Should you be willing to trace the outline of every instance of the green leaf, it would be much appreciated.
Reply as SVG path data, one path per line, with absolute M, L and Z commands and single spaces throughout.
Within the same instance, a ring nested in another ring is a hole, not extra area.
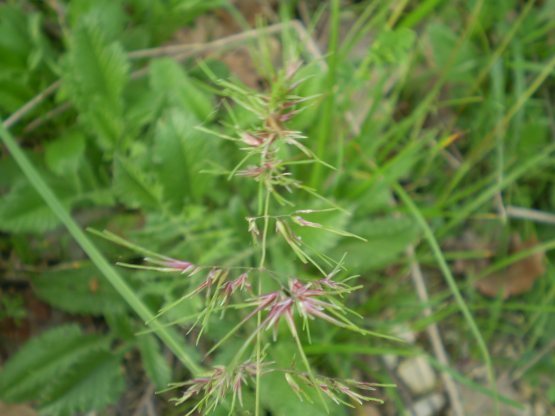
M 175 33 L 175 31 L 185 27 L 199 16 L 217 7 L 222 7 L 229 4 L 229 0 L 133 0 L 132 7 L 127 7 L 128 14 L 132 14 L 135 22 L 140 23 L 148 32 L 156 45 L 165 41 Z M 127 0 L 127 4 L 131 3 Z
M 523 130 L 525 133 L 525 138 L 522 138 L 517 144 L 517 154 L 524 160 L 529 158 L 542 151 L 545 147 L 548 141 L 549 135 L 548 124 L 549 124 L 547 120 L 543 121 L 541 116 L 537 116 L 532 118 L 523 125 Z
M 412 48 L 416 38 L 416 33 L 407 28 L 401 28 L 394 30 L 386 30 L 380 31 L 370 50 L 369 59 L 379 65 L 388 64 L 394 64 L 402 62 L 408 55 Z
M 353 231 L 359 235 L 367 239 L 368 243 L 345 239 L 334 251 L 336 255 L 341 255 L 348 252 L 347 261 L 348 265 L 360 271 L 382 267 L 396 260 L 409 244 L 415 241 L 418 235 L 418 228 L 412 219 L 405 217 L 393 218 L 395 217 L 386 217 L 377 219 L 361 221 L 353 225 Z
M 141 354 L 144 367 L 147 374 L 156 387 L 159 389 L 166 387 L 171 380 L 172 372 L 167 360 L 163 355 L 160 349 L 159 343 L 157 342 L 156 338 L 151 335 L 143 335 L 138 338 L 138 343 Z
M 155 122 L 160 115 L 160 110 L 163 99 L 158 92 L 151 89 L 150 85 L 145 80 L 135 81 L 133 90 L 126 92 L 127 105 L 126 110 L 127 134 L 131 137 L 140 139 L 141 135 L 145 128 L 150 128 L 150 125 Z
M 108 40 L 113 40 L 122 35 L 128 20 L 127 13 L 123 10 L 123 0 L 73 0 L 67 4 L 67 18 L 72 29 L 78 28 L 82 24 L 88 24 L 102 27 L 102 31 Z
M 70 416 L 82 412 L 88 412 L 102 409 L 106 406 L 117 401 L 125 389 L 125 381 L 120 357 L 108 351 L 99 351 L 81 360 L 67 373 L 62 377 L 56 377 L 53 381 L 53 386 L 49 388 L 40 410 L 44 414 L 60 416 Z
M 24 182 L 14 187 L 7 195 L 2 197 L 2 204 L 0 204 L 0 230 L 10 232 L 21 232 L 42 233 L 53 229 L 59 225 L 59 221 L 53 212 L 44 203 L 42 199 L 34 189 L 26 182 Z M 58 187 L 58 196 L 65 206 L 69 207 L 75 199 L 75 195 L 70 195 L 71 189 Z
M 88 22 L 79 26 L 73 33 L 69 43 L 69 50 L 65 64 L 65 70 L 63 75 L 64 85 L 70 98 L 79 111 L 80 118 L 87 128 L 96 136 L 99 146 L 105 150 L 113 150 L 117 142 L 122 138 L 124 131 L 122 94 L 128 79 L 128 65 L 125 53 L 117 43 L 107 43 L 99 25 Z
M 453 51 L 457 46 L 459 39 L 451 27 L 437 23 L 431 23 L 426 29 L 431 48 L 437 68 L 442 68 L 447 65 Z M 472 70 L 478 65 L 478 59 L 479 55 L 470 42 L 466 42 L 461 45 L 460 51 L 457 55 L 456 62 L 448 73 L 447 78 L 452 81 L 463 81 L 470 82 L 474 81 Z
M 24 177 L 21 174 L 21 172 L 14 160 L 10 158 L 2 158 L 0 161 L 0 192 L 13 187 L 25 181 Z M 2 197 L 5 198 L 5 195 Z
M 137 208 L 150 209 L 159 207 L 161 198 L 161 186 L 128 159 L 121 156 L 116 156 L 114 160 L 114 167 L 113 188 L 120 201 L 132 208 Z
M 173 108 L 158 122 L 154 146 L 154 161 L 158 166 L 157 171 L 159 180 L 163 184 L 165 200 L 170 202 L 171 206 L 181 210 L 185 201 L 199 202 L 202 197 L 213 190 L 214 176 L 200 172 L 209 167 L 208 162 L 216 159 L 217 151 L 214 141 L 204 133 L 195 129 L 197 122 L 195 118 L 188 114 Z
M 51 58 L 51 48 L 42 29 L 42 16 L 33 9 L 28 9 L 21 3 L 6 4 L 6 2 L 0 5 L 0 54 L 1 58 L 0 73 L 0 109 L 3 114 L 12 113 L 33 97 L 39 88 L 43 88 L 44 84 L 52 82 L 51 70 L 44 65 L 45 60 Z
M 91 241 L 84 233 L 63 205 L 39 171 L 21 149 L 11 134 L 5 128 L 0 122 L 0 136 L 4 144 L 36 191 L 40 194 L 46 203 L 61 221 L 78 244 L 110 282 L 118 292 L 141 318 L 144 321 L 151 321 L 153 317 L 152 312 L 108 262 Z M 202 371 L 196 360 L 184 346 L 176 331 L 161 325 L 158 321 L 153 321 L 150 326 L 185 366 L 195 375 Z
M 152 89 L 159 92 L 164 98 L 168 106 L 181 108 L 184 112 L 189 112 L 201 121 L 208 119 L 213 111 L 213 106 L 212 101 L 208 95 L 198 87 L 193 79 L 188 76 L 178 63 L 171 59 L 166 58 L 153 61 L 150 66 L 150 82 Z
M 45 147 L 45 160 L 48 167 L 51 171 L 59 175 L 62 175 L 76 172 L 85 150 L 85 136 L 80 132 L 76 130 L 67 133 L 55 140 L 47 143 Z
M 120 313 L 109 311 L 105 311 L 103 315 L 106 322 L 110 329 L 110 332 L 116 337 L 125 341 L 135 341 L 136 335 L 136 325 L 137 321 L 130 314 L 124 313 Z
M 14 112 L 33 96 L 33 93 L 27 82 L 20 79 L 14 79 L 13 75 L 7 71 L 2 71 L 0 68 L 0 108 L 4 114 L 8 114 Z
M 28 23 L 27 21 L 28 17 L 24 11 L 14 5 L 4 4 L 0 6 L 0 54 L 2 57 L 2 71 L 8 70 L 24 69 L 27 64 L 28 55 L 33 46 L 27 29 Z
M 109 312 L 123 312 L 126 306 L 122 299 L 104 277 L 99 273 L 97 269 L 87 262 L 73 269 L 46 272 L 32 278 L 33 288 L 38 297 L 55 307 L 64 311 L 72 313 L 98 315 Z
M 92 353 L 109 347 L 110 338 L 94 335 L 83 335 L 79 327 L 75 323 L 54 328 L 45 332 L 29 341 L 7 361 L 0 373 L 0 399 L 7 401 L 18 401 L 35 400 L 41 397 L 46 388 L 54 380 L 63 379 L 68 370 Z

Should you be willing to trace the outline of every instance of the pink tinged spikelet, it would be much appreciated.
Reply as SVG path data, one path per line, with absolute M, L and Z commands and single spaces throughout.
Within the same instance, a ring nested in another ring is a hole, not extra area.
M 290 111 L 290 112 L 279 115 L 278 120 L 281 122 L 286 122 L 290 120 L 296 115 L 300 112 L 296 110 L 292 111 Z
M 336 396 L 332 391 L 328 385 L 324 383 L 321 383 L 316 386 L 321 390 L 321 391 L 329 397 L 330 397 L 332 401 L 339 405 L 340 403 L 339 399 Z
M 262 175 L 265 171 L 266 170 L 262 167 L 249 167 L 249 168 L 241 170 L 237 172 L 237 176 L 251 177 L 256 178 Z
M 233 281 L 233 284 L 235 288 L 240 288 L 238 289 L 244 290 L 245 288 L 250 290 L 251 289 L 251 285 L 248 281 L 248 274 L 246 273 L 242 273 L 238 278 Z
M 319 318 L 338 326 L 343 326 L 343 323 L 323 312 L 323 308 L 318 306 L 312 301 L 307 301 L 302 304 L 302 308 L 310 318 Z
M 240 405 L 243 406 L 242 395 L 242 385 L 244 381 L 243 379 L 243 375 L 240 373 L 238 373 L 235 378 L 235 380 L 233 384 L 233 394 L 238 397 Z
M 247 132 L 246 132 L 242 134 L 241 139 L 242 137 L 243 142 L 250 146 L 257 147 L 263 144 L 264 142 L 265 141 L 261 138 Z
M 338 289 L 343 289 L 348 288 L 348 286 L 342 283 L 336 282 L 332 279 L 333 275 L 332 277 L 331 275 L 317 281 L 316 284 L 317 285 L 321 287 L 326 287 L 328 288 L 337 290 Z
M 365 402 L 367 399 L 366 397 L 354 391 L 347 386 L 339 382 L 335 381 L 335 387 L 342 393 L 346 395 L 355 401 L 360 405 L 362 405 L 364 400 Z
M 316 388 L 327 396 L 337 404 L 344 404 L 348 406 L 354 407 L 349 403 L 340 398 L 345 395 L 360 405 L 364 402 L 377 399 L 375 399 L 367 395 L 356 392 L 354 389 L 367 390 L 376 390 L 370 383 L 363 382 L 355 380 L 344 380 L 341 382 L 335 379 L 321 376 L 313 377 L 307 373 L 302 373 L 288 372 L 285 376 L 288 383 L 294 392 L 302 399 L 301 394 L 305 394 L 295 380 L 295 377 L 304 384 L 311 387 Z
M 162 260 L 155 259 L 147 257 L 144 260 L 147 262 L 163 267 L 157 271 L 181 272 L 182 274 L 189 273 L 195 272 L 196 266 L 190 262 L 166 257 Z
M 285 314 L 286 321 L 291 332 L 294 337 L 296 338 L 299 336 L 298 335 L 294 321 L 292 312 L 291 308 L 287 310 Z
M 290 290 L 292 295 L 296 300 L 296 305 L 302 316 L 313 318 L 320 318 L 338 326 L 343 326 L 343 323 L 325 313 L 324 310 L 329 309 L 338 309 L 339 307 L 330 303 L 320 300 L 315 297 L 327 294 L 323 289 L 310 289 L 308 284 L 304 285 L 295 278 L 290 285 Z
M 260 311 L 268 309 L 269 313 L 255 332 L 272 328 L 274 333 L 274 341 L 276 337 L 277 329 L 281 317 L 285 317 L 286 321 L 291 333 L 295 338 L 298 334 L 293 317 L 293 306 L 302 317 L 311 319 L 318 318 L 331 323 L 337 326 L 344 327 L 344 323 L 329 315 L 326 311 L 331 309 L 340 310 L 339 306 L 317 298 L 328 294 L 322 288 L 312 287 L 310 283 L 306 284 L 301 283 L 298 279 L 292 279 L 289 286 L 289 290 L 287 294 L 283 291 L 273 292 L 256 298 L 257 308 L 246 317 L 245 321 L 251 318 Z
M 259 312 L 269 307 L 278 300 L 281 292 L 272 292 L 268 294 L 259 296 L 254 299 L 257 305 L 257 307 L 243 319 L 243 322 L 246 322 Z M 264 321 L 260 326 L 266 325 Z
M 322 228 L 322 225 L 318 223 L 308 221 L 299 216 L 295 216 L 291 218 L 293 219 L 293 221 L 302 226 L 307 227 L 318 228 Z
M 265 322 L 267 330 L 273 327 L 273 336 L 274 342 L 277 338 L 277 330 L 279 321 L 282 316 L 292 316 L 291 309 L 293 302 L 291 299 L 286 298 L 272 307 L 268 316 Z
M 195 291 L 197 292 L 207 288 L 210 289 L 214 281 L 214 277 L 209 275 L 205 281 L 199 285 Z
M 237 176 L 252 177 L 257 178 L 266 173 L 270 173 L 281 161 L 274 161 L 272 162 L 267 162 L 261 166 L 251 166 L 243 170 L 239 170 L 236 174 Z
M 242 273 L 237 279 L 225 282 L 220 289 L 223 295 L 222 305 L 228 302 L 232 294 L 237 290 L 251 290 L 251 285 L 248 281 L 248 273 Z
M 212 285 L 221 277 L 222 270 L 216 268 L 211 270 L 208 274 L 206 278 L 200 285 L 187 295 L 188 297 L 196 294 L 204 290 L 204 289 L 208 289 L 207 296 L 209 296 L 211 292 Z

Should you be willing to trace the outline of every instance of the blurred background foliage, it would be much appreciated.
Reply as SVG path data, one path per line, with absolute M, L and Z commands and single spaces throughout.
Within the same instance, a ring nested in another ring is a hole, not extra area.
M 244 218 L 257 213 L 257 185 L 225 176 L 242 157 L 236 147 L 195 127 L 200 126 L 226 134 L 229 124 L 248 127 L 256 123 L 252 114 L 236 107 L 231 114 L 202 65 L 221 77 L 262 90 L 271 82 L 267 68 L 280 65 L 291 51 L 303 58 L 306 81 L 300 88 L 302 96 L 318 95 L 290 125 L 308 135 L 305 144 L 338 170 L 298 165 L 293 174 L 348 211 L 321 214 L 313 220 L 362 235 L 368 242 L 298 230 L 305 242 L 337 259 L 347 252 L 346 264 L 365 288 L 348 301 L 371 328 L 387 333 L 411 332 L 417 340 L 402 346 L 315 324 L 307 352 L 320 373 L 397 384 L 399 379 L 382 358 L 424 355 L 429 362 L 475 392 L 491 394 L 480 351 L 438 267 L 438 257 L 448 262 L 464 300 L 486 341 L 498 376 L 513 376 L 513 388 L 532 391 L 528 396 L 501 392 L 510 409 L 538 404 L 553 413 L 555 390 L 548 377 L 555 371 L 553 348 L 555 274 L 549 250 L 555 246 L 553 75 L 555 69 L 554 0 L 295 1 L 157 0 L 19 1 L 0 3 L 0 115 L 4 120 L 59 79 L 59 89 L 10 129 L 42 178 L 83 228 L 106 229 L 151 250 L 199 264 L 256 265 L 256 252 Z M 0 399 L 6 402 L 30 402 L 46 414 L 62 415 L 103 409 L 128 415 L 149 385 L 157 389 L 189 376 L 153 334 L 135 335 L 145 328 L 124 300 L 81 251 L 3 147 L 0 151 L 0 350 L 4 363 L 0 372 Z M 190 282 L 149 272 L 121 272 L 137 296 L 154 311 L 180 297 Z M 262 383 L 262 405 L 273 415 L 319 414 L 321 410 L 299 402 L 284 381 L 272 375 Z M 269 267 L 291 275 L 315 273 L 297 261 L 285 244 L 274 239 L 269 243 Z M 214 320 L 204 340 L 195 346 L 194 336 L 183 337 L 187 352 L 199 362 L 209 346 L 228 330 L 225 321 Z M 425 330 L 436 323 L 440 328 L 452 364 L 442 369 L 428 343 Z M 414 261 L 423 269 L 431 299 L 427 303 L 417 296 L 410 276 L 408 247 L 415 247 Z M 381 391 L 385 414 L 400 414 L 412 405 L 401 388 Z M 139 262 L 141 254 L 93 239 L 110 261 Z M 182 42 L 209 47 L 145 57 L 135 52 Z M 283 336 L 272 348 L 271 360 L 289 365 L 295 346 Z M 194 299 L 164 316 L 168 323 L 200 310 L 203 301 Z M 256 28 L 260 34 L 224 46 L 207 42 Z M 321 208 L 310 195 L 292 195 L 296 209 Z M 161 394 L 156 403 L 162 414 L 178 414 Z M 313 40 L 309 42 L 287 24 L 298 19 Z M 220 363 L 241 340 L 238 336 L 213 362 Z M 431 230 L 442 251 L 432 251 L 425 229 Z M 263 26 L 282 22 L 282 29 L 265 36 Z M 333 414 L 349 413 L 345 409 L 333 408 Z M 247 393 L 246 408 L 255 395 Z

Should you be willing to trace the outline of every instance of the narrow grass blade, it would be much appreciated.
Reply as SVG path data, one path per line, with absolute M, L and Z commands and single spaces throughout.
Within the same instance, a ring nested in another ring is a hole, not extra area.
M 29 181 L 45 202 L 64 225 L 75 240 L 96 266 L 143 321 L 150 321 L 154 315 L 149 309 L 128 285 L 85 234 L 40 175 L 18 145 L 15 140 L 2 123 L 0 127 L 0 137 L 12 155 L 14 159 Z M 183 340 L 172 330 L 164 327 L 155 321 L 151 323 L 151 327 L 165 344 L 188 369 L 194 374 L 199 374 L 202 369 L 183 347 Z
M 415 204 L 412 199 L 398 183 L 393 183 L 392 187 L 396 193 L 411 213 L 420 227 L 431 249 L 444 276 L 450 290 L 461 312 L 469 327 L 471 332 L 477 343 L 487 369 L 489 383 L 492 390 L 496 392 L 496 383 L 495 374 L 491 358 L 487 346 L 483 337 L 469 308 L 466 303 L 448 266 L 444 256 L 431 228 L 426 221 L 419 209 Z

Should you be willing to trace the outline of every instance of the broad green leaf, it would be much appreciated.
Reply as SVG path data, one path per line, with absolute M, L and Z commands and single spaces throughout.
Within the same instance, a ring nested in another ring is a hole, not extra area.
M 19 183 L 24 182 L 24 179 L 22 175 L 20 170 L 14 160 L 10 158 L 2 158 L 0 161 L 0 193 L 8 189 L 15 187 Z M 5 194 L 1 197 L 4 198 Z
M 229 0 L 174 0 L 170 1 L 164 0 L 133 0 L 132 7 L 127 8 L 128 14 L 132 14 L 134 22 L 141 25 L 148 32 L 155 44 L 166 41 L 177 30 L 185 27 L 200 15 L 218 7 L 223 7 L 229 4 Z
M 173 60 L 168 58 L 164 58 L 153 61 L 150 66 L 150 82 L 152 89 L 156 91 L 163 96 L 168 106 L 173 107 L 177 107 L 193 115 L 199 120 L 203 122 L 208 119 L 214 110 L 211 98 L 197 86 L 195 81 L 187 75 L 180 65 Z
M 517 144 L 517 153 L 523 160 L 527 159 L 540 152 L 546 146 L 549 135 L 548 132 L 548 120 L 542 120 L 542 117 L 537 116 L 523 125 L 523 129 L 524 135 Z
M 159 93 L 152 89 L 146 80 L 139 80 L 134 83 L 134 88 L 126 91 L 126 99 L 127 103 L 126 112 L 127 132 L 128 136 L 142 140 L 143 136 L 141 135 L 145 128 L 150 128 L 151 123 L 155 123 L 160 114 L 160 110 L 163 100 Z
M 137 321 L 133 319 L 131 315 L 127 313 L 120 313 L 109 311 L 105 311 L 103 314 L 106 322 L 110 329 L 110 332 L 120 339 L 127 341 L 134 341 L 136 334 L 136 325 Z
M 101 25 L 90 23 L 80 25 L 74 30 L 71 38 L 63 75 L 64 85 L 71 100 L 78 110 L 80 119 L 96 138 L 100 147 L 106 150 L 113 150 L 117 143 L 124 134 L 123 109 L 122 93 L 128 79 L 128 65 L 126 56 L 119 44 L 106 42 Z
M 105 35 L 107 40 L 113 40 L 122 35 L 128 19 L 127 14 L 124 10 L 124 2 L 121 0 L 73 0 L 67 4 L 67 18 L 70 25 L 74 30 L 82 24 L 101 26 L 103 34 Z
M 451 28 L 443 24 L 437 23 L 428 25 L 426 30 L 437 68 L 442 68 L 447 65 L 454 49 L 456 48 L 459 41 L 458 36 Z M 468 41 L 462 45 L 456 62 L 452 67 L 447 76 L 450 81 L 463 81 L 470 82 L 474 80 L 472 71 L 478 64 L 478 53 Z
M 381 173 L 385 178 L 386 182 L 390 183 L 410 176 L 414 169 L 415 164 L 422 158 L 424 154 L 423 150 L 428 140 L 421 139 L 421 140 L 412 142 L 406 145 L 393 157 L 382 163 L 381 169 Z M 381 182 L 383 178 L 379 175 L 375 175 L 375 179 L 378 183 Z
M 76 324 L 70 324 L 51 329 L 33 338 L 29 341 L 6 362 L 0 374 L 0 398 L 5 401 L 26 401 L 39 399 L 53 380 L 64 379 L 68 371 L 74 366 L 95 351 L 108 349 L 110 338 L 94 335 L 84 335 Z
M 180 210 L 186 201 L 200 202 L 203 196 L 213 191 L 214 177 L 201 171 L 210 167 L 209 163 L 217 158 L 217 151 L 214 140 L 206 134 L 195 129 L 197 122 L 195 118 L 188 114 L 176 109 L 172 109 L 157 124 L 153 160 L 158 165 L 157 169 L 158 177 L 164 188 L 164 196 L 171 206 Z
M 141 171 L 139 166 L 134 165 L 130 160 L 120 156 L 116 156 L 114 160 L 114 167 L 113 188 L 119 200 L 129 207 L 134 208 L 150 209 L 159 207 L 161 198 L 161 186 L 145 173 Z
M 6 71 L 2 71 L 0 67 L 0 109 L 7 114 L 13 112 L 23 105 L 26 101 L 32 97 L 33 91 L 24 80 L 18 79 L 14 79 L 14 75 Z
M 126 309 L 126 305 L 121 298 L 113 288 L 98 271 L 95 267 L 88 263 L 86 263 L 71 269 L 46 272 L 32 278 L 33 288 L 38 297 L 59 309 L 72 313 L 98 315 L 109 312 L 121 312 Z
M 48 415 L 69 416 L 84 412 L 101 410 L 108 405 L 117 401 L 125 389 L 125 381 L 120 357 L 108 351 L 99 351 L 80 360 L 62 377 L 57 377 L 52 380 L 52 386 L 48 388 L 41 405 L 41 413 Z
M 400 29 L 390 30 L 385 29 L 378 34 L 376 39 L 372 44 L 368 58 L 370 61 L 380 65 L 389 64 L 397 64 L 401 62 L 407 57 L 413 46 L 416 36 L 412 30 L 405 28 L 398 28 Z
M 380 219 L 366 220 L 353 224 L 353 230 L 359 235 L 367 239 L 368 243 L 344 239 L 333 251 L 337 256 L 347 252 L 347 257 L 346 264 L 359 272 L 385 266 L 397 259 L 406 248 L 410 244 L 415 241 L 418 235 L 418 229 L 413 220 L 407 217 L 385 217 Z
M 80 162 L 85 150 L 85 137 L 80 131 L 76 130 L 74 131 L 70 131 L 59 138 L 46 144 L 45 149 L 45 157 L 46 163 L 51 171 L 59 175 L 75 174 L 79 166 Z
M 480 15 L 480 23 L 482 26 L 484 31 L 496 24 L 505 24 L 507 15 L 515 13 L 515 6 L 516 0 L 505 0 L 503 1 L 492 2 L 486 1 L 484 2 L 483 9 Z
M 158 389 L 165 388 L 171 380 L 172 372 L 167 360 L 161 352 L 159 344 L 154 336 L 150 335 L 142 335 L 138 337 L 138 343 L 142 358 L 143 365 L 147 374 Z
M 0 54 L 2 57 L 2 72 L 8 69 L 13 70 L 23 68 L 27 65 L 28 54 L 32 49 L 32 43 L 28 31 L 28 17 L 24 11 L 12 4 L 4 4 L 0 6 Z
M 59 223 L 59 221 L 52 211 L 44 203 L 42 199 L 32 187 L 27 182 L 23 182 L 16 186 L 6 195 L 2 197 L 2 204 L 0 204 L 0 230 L 11 232 L 24 232 L 41 233 L 54 229 Z M 68 207 L 76 200 L 76 196 L 71 194 L 72 188 L 56 186 L 57 194 L 61 201 Z
M 0 109 L 7 114 L 11 113 L 33 97 L 44 82 L 52 82 L 52 75 L 49 69 L 43 64 L 46 58 L 51 59 L 51 52 L 45 36 L 40 28 L 42 24 L 41 15 L 33 11 L 34 9 L 26 9 L 23 4 L 12 2 L 8 4 L 4 2 L 0 6 L 0 54 L 1 58 L 0 73 Z

